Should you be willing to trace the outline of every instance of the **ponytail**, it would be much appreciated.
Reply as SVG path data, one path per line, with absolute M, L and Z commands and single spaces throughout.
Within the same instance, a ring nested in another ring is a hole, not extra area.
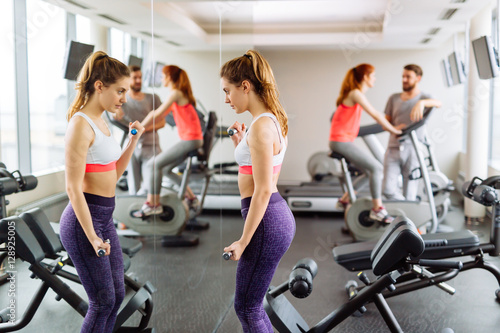
M 270 65 L 260 53 L 254 50 L 249 50 L 243 56 L 230 60 L 223 65 L 220 71 L 220 76 L 226 79 L 231 83 L 239 86 L 244 80 L 248 80 L 253 85 L 257 95 L 267 108 L 277 119 L 280 125 L 283 136 L 286 136 L 288 132 L 288 118 L 284 109 L 279 100 L 279 94 L 274 76 Z
M 165 76 L 169 77 L 172 82 L 174 89 L 180 90 L 184 95 L 188 99 L 189 103 L 196 107 L 196 101 L 193 94 L 189 78 L 186 72 L 182 69 L 177 66 L 173 65 L 164 66 L 162 71 Z
M 340 93 L 337 99 L 336 104 L 338 106 L 344 102 L 342 101 L 346 98 L 350 91 L 357 89 L 361 89 L 361 84 L 365 76 L 371 74 L 375 69 L 373 65 L 367 64 L 361 64 L 357 66 L 350 69 L 345 76 L 341 86 Z
M 112 85 L 122 77 L 130 76 L 130 70 L 126 65 L 116 59 L 109 57 L 104 51 L 96 51 L 88 57 L 79 73 L 75 89 L 77 92 L 75 98 L 69 108 L 66 117 L 69 122 L 73 115 L 86 105 L 87 102 L 95 91 L 94 83 L 97 81 L 101 81 L 106 86 Z

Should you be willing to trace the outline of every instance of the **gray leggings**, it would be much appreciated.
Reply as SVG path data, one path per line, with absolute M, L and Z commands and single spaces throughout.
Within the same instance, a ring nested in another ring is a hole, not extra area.
M 330 149 L 345 156 L 347 160 L 355 165 L 368 175 L 372 199 L 380 199 L 382 193 L 383 165 L 374 157 L 368 153 L 363 151 L 352 142 L 342 142 L 330 141 Z
M 180 142 L 171 147 L 167 150 L 150 159 L 147 163 L 147 167 L 148 173 L 144 179 L 147 179 L 149 184 L 148 193 L 155 195 L 160 194 L 163 172 L 161 171 L 165 171 L 167 177 L 168 177 L 178 185 L 181 184 L 182 179 L 179 175 L 172 173 L 172 169 L 182 163 L 187 158 L 188 153 L 203 146 L 203 140 L 193 140 L 187 141 L 181 140 Z

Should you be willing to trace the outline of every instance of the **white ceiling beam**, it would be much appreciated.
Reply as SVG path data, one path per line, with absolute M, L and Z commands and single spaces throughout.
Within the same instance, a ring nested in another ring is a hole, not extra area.
M 154 12 L 160 15 L 177 24 L 188 32 L 200 39 L 205 42 L 208 35 L 206 31 L 197 24 L 194 20 L 189 17 L 188 13 L 185 13 L 182 8 L 173 3 L 159 2 L 161 3 L 154 3 L 153 8 Z M 151 8 L 150 3 L 145 4 L 145 6 Z

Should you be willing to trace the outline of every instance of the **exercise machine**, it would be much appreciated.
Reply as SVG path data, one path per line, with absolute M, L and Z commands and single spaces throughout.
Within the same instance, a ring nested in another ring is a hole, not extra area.
M 392 291 L 396 290 L 395 284 L 401 276 L 415 265 L 422 265 L 439 268 L 450 267 L 457 270 L 461 269 L 461 262 L 447 261 L 421 260 L 419 256 L 424 252 L 425 245 L 415 226 L 408 218 L 398 217 L 387 227 L 371 252 L 371 260 L 373 264 L 373 271 L 378 277 L 376 281 L 371 282 L 366 275 L 360 278 L 366 284 L 364 288 L 347 302 L 332 312 L 313 327 L 309 327 L 305 321 L 299 313 L 283 294 L 288 290 L 296 297 L 305 298 L 311 294 L 313 287 L 313 279 L 317 272 L 317 264 L 311 259 L 302 259 L 295 266 L 290 274 L 289 279 L 280 285 L 269 289 L 264 300 L 264 307 L 275 329 L 281 333 L 299 333 L 312 332 L 317 333 L 328 332 L 350 316 L 359 311 L 364 312 L 366 303 L 373 302 L 377 308 L 391 332 L 403 332 L 403 331 L 382 294 L 384 290 L 388 289 Z
M 0 311 L 0 332 L 10 332 L 20 330 L 27 326 L 41 304 L 49 288 L 57 294 L 56 299 L 62 299 L 75 309 L 80 315 L 85 316 L 89 304 L 83 299 L 58 277 L 58 272 L 63 272 L 61 259 L 50 270 L 42 262 L 46 257 L 44 250 L 26 222 L 21 217 L 13 216 L 0 220 L 0 243 L 12 242 L 11 238 L 15 238 L 15 246 L 14 251 L 16 257 L 30 264 L 29 269 L 33 274 L 31 278 L 38 278 L 41 282 L 36 292 L 22 315 L 16 314 L 17 321 L 12 322 L 9 318 L 9 308 Z M 153 311 L 152 295 L 156 290 L 151 283 L 147 282 L 142 286 L 125 275 L 125 284 L 133 290 L 134 294 L 118 314 L 113 332 L 154 332 L 154 329 L 147 327 Z M 53 232 L 47 235 L 45 245 L 57 252 L 63 251 L 62 245 L 50 226 L 45 225 L 45 229 Z M 139 313 L 141 318 L 138 325 L 134 327 L 127 327 L 123 325 L 131 315 Z M 1 250 L 12 252 L 7 245 Z
M 8 195 L 24 191 L 28 191 L 33 189 L 37 187 L 38 182 L 37 178 L 31 175 L 27 175 L 23 176 L 18 170 L 11 172 L 9 172 L 4 164 L 0 162 L 0 218 L 7 217 L 7 213 L 6 206 L 10 203 L 4 198 Z
M 163 207 L 163 213 L 142 218 L 133 217 L 132 213 L 140 209 L 142 205 L 146 200 L 146 196 L 136 195 L 117 195 L 116 200 L 116 205 L 113 216 L 116 221 L 122 223 L 126 226 L 142 235 L 162 235 L 162 245 L 166 247 L 187 246 L 193 246 L 199 244 L 199 238 L 195 235 L 181 235 L 189 220 L 189 215 L 188 208 L 184 201 L 186 191 L 190 178 L 193 167 L 193 160 L 195 156 L 200 165 L 199 169 L 204 176 L 204 183 L 202 189 L 200 206 L 202 207 L 212 173 L 208 166 L 209 157 L 212 149 L 217 119 L 215 112 L 211 111 L 209 116 L 203 137 L 204 142 L 202 148 L 193 151 L 189 153 L 183 175 L 181 184 L 177 193 L 171 190 L 163 189 L 160 198 L 160 202 Z
M 394 216 L 408 216 L 415 224 L 418 228 L 425 227 L 427 232 L 432 233 L 436 232 L 439 224 L 428 169 L 426 165 L 422 154 L 418 146 L 419 142 L 416 134 L 416 130 L 425 124 L 432 111 L 432 108 L 427 108 L 424 113 L 422 120 L 412 124 L 405 128 L 400 136 L 401 139 L 410 138 L 418 159 L 421 173 L 427 195 L 427 200 L 419 200 L 413 201 L 403 200 L 384 200 L 384 205 L 389 213 Z M 352 204 L 345 210 L 345 217 L 346 225 L 355 240 L 359 241 L 375 239 L 378 239 L 385 230 L 381 224 L 369 219 L 369 213 L 372 206 L 372 199 L 367 197 L 357 198 L 353 185 L 347 163 L 347 159 L 341 154 L 332 151 L 330 157 L 340 160 L 343 175 L 342 182 Z
M 6 198 L 6 196 L 11 194 L 34 189 L 38 183 L 37 178 L 31 175 L 23 176 L 19 171 L 9 172 L 5 164 L 0 161 L 0 219 L 7 217 L 7 206 L 9 202 Z M 0 268 L 4 268 L 4 262 L 7 258 L 7 252 L 0 252 Z M 0 286 L 6 282 L 7 282 L 8 274 L 0 274 Z
M 464 183 L 462 191 L 465 197 L 483 205 L 492 208 L 490 239 L 485 243 L 480 243 L 479 238 L 469 230 L 456 231 L 445 233 L 427 234 L 421 235 L 427 247 L 419 258 L 426 259 L 444 259 L 463 256 L 473 256 L 472 260 L 463 263 L 462 272 L 475 268 L 484 269 L 494 276 L 498 284 L 499 288 L 495 290 L 495 298 L 500 302 L 500 269 L 486 260 L 486 255 L 496 257 L 500 256 L 500 201 L 496 191 L 500 186 L 500 176 L 494 176 L 483 180 L 477 177 L 468 182 Z M 371 241 L 342 245 L 333 249 L 334 260 L 339 264 L 349 270 L 353 271 L 368 270 L 373 269 L 370 260 L 370 254 L 376 243 Z M 441 284 L 455 277 L 459 272 L 450 273 L 444 270 L 433 270 L 428 272 L 411 271 L 404 278 L 406 285 L 398 289 L 397 294 L 408 292 L 435 285 L 453 295 L 454 290 L 448 286 Z

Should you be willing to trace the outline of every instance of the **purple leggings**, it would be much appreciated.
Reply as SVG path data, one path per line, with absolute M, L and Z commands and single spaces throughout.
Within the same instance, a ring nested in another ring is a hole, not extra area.
M 289 248 L 295 233 L 295 219 L 286 202 L 276 191 L 271 196 L 269 203 L 263 218 L 238 263 L 236 277 L 235 310 L 245 332 L 258 333 L 272 333 L 273 329 L 270 321 L 263 307 L 263 300 L 268 289 L 276 269 L 282 257 Z M 242 199 L 242 217 L 246 219 L 252 197 Z
M 92 218 L 93 224 L 96 234 L 104 240 L 109 238 L 111 246 L 110 256 L 98 257 L 86 236 L 75 214 L 71 203 L 65 208 L 60 221 L 60 235 L 61 241 L 76 269 L 82 284 L 89 298 L 89 307 L 81 329 L 81 333 L 111 333 L 115 324 L 117 312 L 125 296 L 123 259 L 118 237 L 113 221 L 112 216 L 115 205 L 115 198 L 102 197 L 97 195 L 84 193 Z

